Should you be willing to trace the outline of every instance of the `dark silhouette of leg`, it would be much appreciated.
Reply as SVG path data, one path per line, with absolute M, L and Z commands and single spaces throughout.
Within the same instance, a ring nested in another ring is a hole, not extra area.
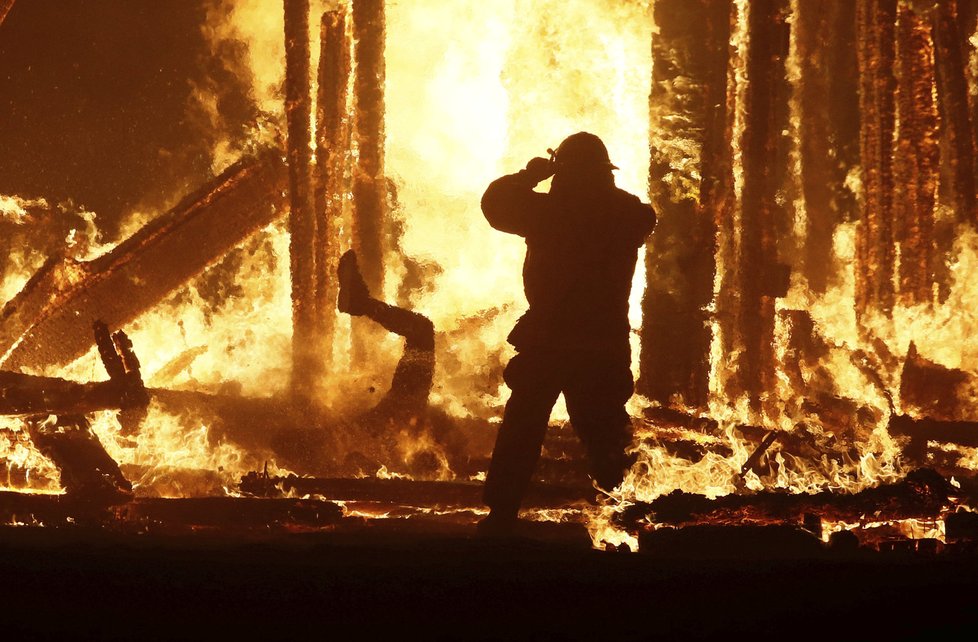
M 484 489 L 484 500 L 494 514 L 514 520 L 540 455 L 551 411 L 561 390 L 552 360 L 543 355 L 522 352 L 511 360 L 505 371 L 505 381 L 512 390 L 497 437 Z
M 432 384 L 434 368 L 434 326 L 428 318 L 418 313 L 387 304 L 372 297 L 359 270 L 355 253 L 351 249 L 341 257 L 338 268 L 338 275 L 340 287 L 338 295 L 338 309 L 353 316 L 363 316 L 372 320 L 391 332 L 405 337 L 405 350 L 396 367 L 390 390 L 375 410 L 383 412 L 396 412 L 419 413 L 425 408 Z
M 584 445 L 588 455 L 591 476 L 601 488 L 610 491 L 620 484 L 627 469 L 632 465 L 634 457 L 625 454 L 632 437 L 631 420 L 624 406 L 634 391 L 632 377 L 627 361 L 613 360 L 605 358 L 584 356 L 569 362 L 566 374 L 564 393 L 572 425 Z

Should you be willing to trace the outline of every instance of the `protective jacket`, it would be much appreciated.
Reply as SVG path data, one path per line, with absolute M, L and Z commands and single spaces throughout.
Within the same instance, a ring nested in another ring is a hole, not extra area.
M 509 336 L 509 341 L 520 351 L 534 348 L 560 350 L 599 350 L 607 354 L 629 355 L 628 301 L 636 260 L 636 253 L 655 226 L 656 218 L 652 207 L 633 195 L 613 186 L 603 190 L 541 193 L 533 190 L 537 181 L 525 171 L 502 177 L 490 184 L 482 199 L 482 209 L 487 220 L 495 229 L 525 237 L 527 249 L 523 270 L 524 288 L 529 308 Z

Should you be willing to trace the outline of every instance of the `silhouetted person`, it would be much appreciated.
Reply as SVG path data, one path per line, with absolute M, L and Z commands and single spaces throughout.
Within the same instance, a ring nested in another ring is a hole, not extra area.
M 549 159 L 533 158 L 521 172 L 499 178 L 488 187 L 481 204 L 488 222 L 497 230 L 525 237 L 527 250 L 522 276 L 529 309 L 507 338 L 518 352 L 505 369 L 504 378 L 512 392 L 498 434 L 484 490 L 484 499 L 491 512 L 479 525 L 482 532 L 506 532 L 516 525 L 519 508 L 538 461 L 553 405 L 563 391 L 573 427 L 587 450 L 592 478 L 602 489 L 611 490 L 620 484 L 631 461 L 625 452 L 631 440 L 631 423 L 624 406 L 634 390 L 630 366 L 628 303 L 637 252 L 655 226 L 655 215 L 650 205 L 616 187 L 607 149 L 596 135 L 580 132 L 565 139 Z M 534 192 L 535 185 L 554 175 L 549 194 Z

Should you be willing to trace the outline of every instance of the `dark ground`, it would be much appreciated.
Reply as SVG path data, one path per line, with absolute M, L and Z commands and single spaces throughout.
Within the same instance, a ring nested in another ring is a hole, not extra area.
M 590 550 L 580 527 L 542 525 L 528 537 L 508 540 L 480 540 L 466 527 L 410 526 L 389 520 L 317 533 L 134 535 L 72 529 L 10 528 L 0 529 L 0 572 L 5 631 L 15 639 L 217 639 L 375 638 L 383 635 L 398 639 L 742 639 L 926 639 L 978 631 L 978 555 L 946 552 L 938 556 L 884 554 L 800 556 L 776 559 L 763 555 L 721 560 L 698 542 L 693 551 L 676 543 L 643 554 L 608 553 Z

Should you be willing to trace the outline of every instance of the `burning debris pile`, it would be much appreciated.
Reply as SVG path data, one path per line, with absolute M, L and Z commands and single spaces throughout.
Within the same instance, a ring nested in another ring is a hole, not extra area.
M 464 3 L 300 0 L 269 2 L 209 0 L 206 32 L 261 114 L 244 141 L 222 141 L 213 152 L 214 175 L 159 215 L 136 217 L 116 244 L 104 243 L 93 215 L 69 203 L 52 207 L 41 194 L 0 197 L 6 263 L 1 271 L 0 460 L 6 467 L 0 517 L 19 523 L 218 525 L 237 506 L 254 514 L 247 523 L 325 528 L 348 516 L 475 515 L 504 389 L 505 335 L 524 306 L 517 284 L 522 248 L 481 228 L 478 200 L 488 180 L 574 130 L 600 131 L 620 166 L 619 184 L 650 195 L 660 222 L 636 273 L 632 311 L 638 386 L 632 402 L 636 461 L 624 484 L 598 506 L 578 464 L 582 453 L 565 428 L 552 430 L 527 514 L 542 519 L 587 521 L 595 544 L 653 543 L 663 526 L 797 525 L 827 542 L 853 529 L 866 544 L 902 537 L 947 539 L 946 520 L 967 523 L 978 469 L 978 344 L 974 340 L 978 246 L 974 118 L 978 117 L 978 11 L 969 2 L 912 3 L 899 0 L 691 0 Z M 351 247 L 372 311 L 351 306 L 337 270 Z M 17 29 L 18 6 L 0 1 L 1 29 Z M 92 384 L 100 358 L 109 380 Z

